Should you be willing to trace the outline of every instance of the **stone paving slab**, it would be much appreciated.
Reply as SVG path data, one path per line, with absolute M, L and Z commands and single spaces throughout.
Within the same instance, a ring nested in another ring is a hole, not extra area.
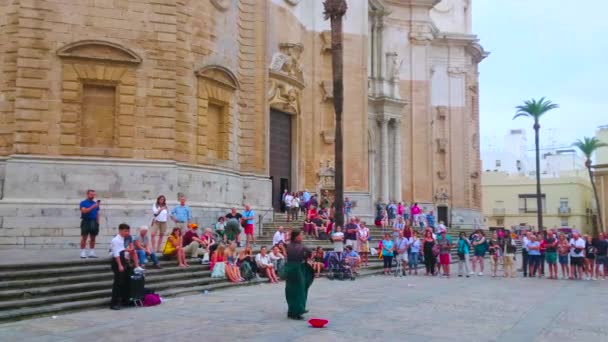
M 309 298 L 310 317 L 328 318 L 331 322 L 326 329 L 312 329 L 304 322 L 287 320 L 283 284 L 238 288 L 203 294 L 170 299 L 158 307 L 126 309 L 118 312 L 105 309 L 87 311 L 0 325 L 1 341 L 168 341 L 198 340 L 211 341 L 241 340 L 254 341 L 360 341 L 368 340 L 449 341 L 598 341 L 608 340 L 608 309 L 608 281 L 558 281 L 522 278 L 510 279 L 483 277 L 445 279 L 425 276 L 399 278 L 380 276 L 373 276 L 350 281 L 330 281 L 322 278 L 313 284 Z

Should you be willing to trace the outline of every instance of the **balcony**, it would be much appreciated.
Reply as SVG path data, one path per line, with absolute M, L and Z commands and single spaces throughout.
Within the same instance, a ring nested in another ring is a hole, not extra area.
M 558 207 L 558 215 L 561 216 L 570 216 L 571 214 L 571 208 L 569 207 Z
M 506 216 L 505 215 L 505 208 L 493 208 L 493 216 L 498 217 Z

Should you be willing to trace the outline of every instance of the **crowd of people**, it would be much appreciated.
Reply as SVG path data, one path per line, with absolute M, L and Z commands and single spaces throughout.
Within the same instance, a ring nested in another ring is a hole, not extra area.
M 297 221 L 300 214 L 304 214 L 303 233 L 319 239 L 330 239 L 334 250 L 327 254 L 322 247 L 318 247 L 310 254 L 309 263 L 314 276 L 319 277 L 327 270 L 330 253 L 357 274 L 360 267 L 368 267 L 370 258 L 377 257 L 383 259 L 383 273 L 387 275 L 418 275 L 419 264 L 423 264 L 425 276 L 451 277 L 452 251 L 458 268 L 457 277 L 484 276 L 486 255 L 488 257 L 491 276 L 516 277 L 516 251 L 521 247 L 523 277 L 538 277 L 593 280 L 606 278 L 608 258 L 608 239 L 603 233 L 595 238 L 575 232 L 570 236 L 550 230 L 536 233 L 523 231 L 518 235 L 507 230 L 494 231 L 488 238 L 480 228 L 468 236 L 462 231 L 455 241 L 442 221 L 437 224 L 432 211 L 426 213 L 415 203 L 411 206 L 393 202 L 386 205 L 378 204 L 375 224 L 383 232 L 383 238 L 373 246 L 371 232 L 365 221 L 351 214 L 352 203 L 345 198 L 345 215 L 348 222 L 342 227 L 334 225 L 329 198 L 324 195 L 320 201 L 306 192 L 290 193 L 286 192 L 283 199 L 288 221 Z M 256 214 L 247 204 L 242 213 L 233 207 L 226 215 L 219 217 L 213 226 L 200 230 L 197 224 L 192 222 L 192 213 L 183 196 L 179 200 L 179 204 L 169 211 L 165 196 L 160 195 L 152 207 L 150 228 L 141 225 L 132 236 L 129 225 L 121 224 L 118 233 L 111 241 L 112 266 L 115 276 L 112 307 L 119 308 L 120 284 L 125 282 L 125 268 L 132 267 L 134 272 L 144 272 L 146 263 L 151 262 L 153 268 L 161 268 L 159 255 L 165 259 L 176 258 L 179 267 L 189 267 L 188 261 L 193 259 L 210 265 L 211 277 L 225 278 L 232 282 L 240 282 L 262 277 L 275 284 L 285 277 L 289 239 L 299 229 L 279 227 L 272 237 L 272 246 L 262 246 L 254 256 L 252 245 L 255 241 L 253 223 Z M 81 219 L 81 258 L 95 258 L 95 238 L 99 231 L 99 213 L 101 202 L 95 200 L 95 190 L 88 190 L 86 199 L 80 203 Z M 239 246 L 242 227 L 246 236 L 245 247 Z M 172 229 L 162 244 L 170 224 Z M 88 254 L 85 246 L 88 239 L 90 244 Z

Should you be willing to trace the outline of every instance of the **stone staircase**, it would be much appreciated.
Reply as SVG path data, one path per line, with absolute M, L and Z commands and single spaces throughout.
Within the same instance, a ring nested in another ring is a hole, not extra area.
M 65 312 L 109 306 L 113 276 L 111 271 L 109 258 L 83 260 L 77 259 L 70 261 L 22 264 L 0 265 L 0 322 L 11 321 Z M 194 294 L 198 294 L 206 290 L 211 291 L 229 287 L 259 284 L 268 280 L 254 280 L 249 282 L 234 284 L 224 279 L 210 278 L 209 265 L 201 265 L 194 259 L 189 261 L 190 268 L 180 268 L 174 260 L 161 262 L 163 269 L 147 269 L 146 274 L 146 287 L 153 289 L 163 297 L 170 297 Z M 274 223 L 265 224 L 263 233 L 254 247 L 256 253 L 261 245 L 271 246 L 272 236 L 280 224 L 288 228 L 293 224 L 286 222 L 284 217 L 277 216 Z M 375 257 L 370 257 L 370 266 L 361 269 L 360 276 L 367 276 L 382 272 L 382 261 Z M 331 242 L 307 239 L 303 242 L 310 248 L 321 246 L 327 251 L 331 250 Z M 381 231 L 374 227 L 371 232 L 374 239 L 372 246 L 381 239 Z M 293 223 L 294 228 L 301 226 L 302 221 Z M 452 255 L 456 261 L 455 250 Z

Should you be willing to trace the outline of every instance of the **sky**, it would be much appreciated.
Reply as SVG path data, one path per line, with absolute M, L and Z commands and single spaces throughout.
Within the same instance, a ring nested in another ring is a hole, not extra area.
M 526 118 L 512 119 L 515 113 L 515 106 L 522 104 L 524 100 L 546 96 L 552 102 L 559 104 L 560 108 L 545 114 L 541 120 L 541 146 L 551 145 L 568 146 L 577 139 L 587 136 L 594 136 L 598 125 L 608 125 L 608 22 L 608 1 L 604 0 L 474 0 L 473 5 L 473 29 L 485 50 L 491 53 L 480 65 L 480 103 L 481 147 L 484 151 L 491 145 L 495 148 L 503 145 L 503 138 L 509 129 L 526 129 L 531 150 L 534 144 L 532 121 Z

